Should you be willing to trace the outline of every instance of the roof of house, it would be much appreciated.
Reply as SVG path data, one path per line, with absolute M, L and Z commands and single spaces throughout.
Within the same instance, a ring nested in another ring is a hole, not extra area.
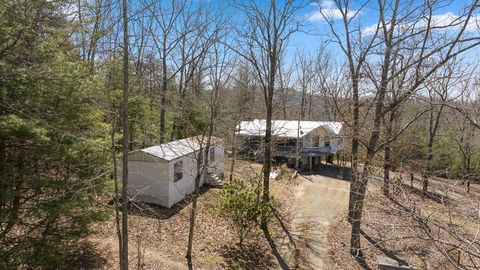
M 188 155 L 196 151 L 200 150 L 202 143 L 205 148 L 207 141 L 207 137 L 196 136 L 187 138 L 166 143 L 138 150 L 148 154 L 165 160 L 170 161 L 183 156 Z M 215 137 L 211 137 L 211 145 L 220 144 L 221 140 Z
M 343 125 L 341 122 L 312 121 L 305 121 L 291 120 L 272 120 L 272 135 L 279 137 L 292 138 L 296 138 L 297 136 L 302 137 L 314 130 L 318 128 L 323 128 L 329 135 L 334 136 L 339 136 Z M 257 136 L 264 136 L 266 128 L 266 119 L 255 119 L 250 121 L 243 121 L 237 126 L 237 130 L 238 134 L 242 135 Z M 300 131 L 299 128 L 299 123 L 300 125 Z

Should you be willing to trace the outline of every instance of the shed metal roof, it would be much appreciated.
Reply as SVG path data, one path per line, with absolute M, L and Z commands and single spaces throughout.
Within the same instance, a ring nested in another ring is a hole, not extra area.
M 206 137 L 203 138 L 203 142 L 201 136 L 197 136 L 174 141 L 138 150 L 153 156 L 169 161 L 194 153 L 196 151 L 200 150 L 202 144 L 206 147 Z M 211 137 L 211 145 L 217 144 L 222 141 L 215 137 Z
M 298 127 L 299 121 L 297 120 L 272 120 L 272 133 L 274 136 L 288 138 L 296 138 L 297 136 L 302 137 L 314 130 L 318 128 L 323 128 L 329 135 L 334 136 L 339 136 L 343 125 L 341 122 L 315 121 L 300 121 L 300 131 Z M 255 119 L 250 121 L 244 121 L 240 122 L 237 126 L 237 130 L 238 134 L 242 135 L 255 136 L 265 136 L 266 124 L 266 119 Z

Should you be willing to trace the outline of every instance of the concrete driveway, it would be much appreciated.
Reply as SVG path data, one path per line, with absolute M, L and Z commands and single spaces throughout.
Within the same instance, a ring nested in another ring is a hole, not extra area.
M 338 171 L 332 170 L 328 167 L 323 167 L 323 171 L 318 175 L 314 174 L 303 176 L 307 179 L 296 187 L 295 194 L 296 200 L 294 211 L 293 229 L 297 234 L 302 235 L 306 245 L 305 264 L 308 268 L 315 269 L 328 269 L 328 259 L 327 255 L 328 249 L 327 237 L 330 224 L 334 218 L 340 214 L 346 214 L 348 207 L 348 202 L 350 182 L 345 180 L 333 178 L 338 176 Z

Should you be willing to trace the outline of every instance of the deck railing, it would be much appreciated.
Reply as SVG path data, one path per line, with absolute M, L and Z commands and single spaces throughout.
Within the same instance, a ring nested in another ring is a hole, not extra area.
M 301 154 L 321 154 L 330 153 L 331 151 L 331 147 L 329 146 L 323 146 L 321 147 L 302 147 L 299 149 Z M 291 146 L 277 145 L 275 148 L 277 153 L 286 155 L 287 154 L 295 154 L 296 152 L 296 148 L 295 146 Z
M 331 149 L 330 146 L 323 146 L 321 147 L 304 147 L 300 149 L 301 153 L 316 154 L 326 153 L 330 153 Z

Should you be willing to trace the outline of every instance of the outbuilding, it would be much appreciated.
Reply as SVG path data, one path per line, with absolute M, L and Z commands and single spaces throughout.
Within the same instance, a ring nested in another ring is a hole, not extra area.
M 138 201 L 152 203 L 168 207 L 169 208 L 178 202 L 184 199 L 186 195 L 192 193 L 195 188 L 195 178 L 197 174 L 197 161 L 203 167 L 207 166 L 205 169 L 206 173 L 200 177 L 200 187 L 206 182 L 216 182 L 223 178 L 224 168 L 224 149 L 222 141 L 217 138 L 212 137 L 210 142 L 209 153 L 206 153 L 206 138 L 202 138 L 198 136 L 175 141 L 130 152 L 128 156 L 129 177 L 128 182 L 128 193 L 131 199 Z

